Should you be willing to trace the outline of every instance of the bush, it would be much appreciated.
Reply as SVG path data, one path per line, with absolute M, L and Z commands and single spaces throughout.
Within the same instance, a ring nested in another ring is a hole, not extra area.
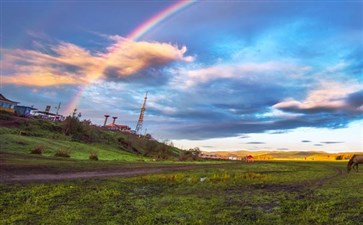
M 92 160 L 98 161 L 98 156 L 96 152 L 91 152 L 89 156 L 89 159 Z
M 70 156 L 70 150 L 68 149 L 59 149 L 55 154 L 55 156 L 60 157 L 64 157 L 69 158 Z
M 195 148 L 187 150 L 184 150 L 180 151 L 179 160 L 180 161 L 194 160 L 198 160 L 199 158 L 199 156 L 201 152 L 199 148 L 197 147 L 195 147 Z
M 44 146 L 36 146 L 36 147 L 32 149 L 30 153 L 33 154 L 40 154 L 40 155 L 44 152 L 45 148 Z

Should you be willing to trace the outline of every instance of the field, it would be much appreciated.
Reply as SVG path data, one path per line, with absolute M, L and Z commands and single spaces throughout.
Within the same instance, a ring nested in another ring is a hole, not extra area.
M 1 189 L 0 224 L 358 224 L 363 221 L 363 189 L 363 179 L 362 172 L 353 172 L 349 174 L 345 173 L 346 163 L 338 162 L 317 162 L 267 161 L 250 164 L 240 163 L 230 163 L 221 165 L 199 168 L 195 168 L 185 171 L 169 171 L 165 169 L 155 174 L 150 174 L 128 177 L 112 177 L 66 180 L 51 182 L 44 181 L 22 182 L 2 182 Z
M 48 121 L 20 118 L 9 115 L 0 115 L 0 224 L 156 224 L 330 224 L 360 224 L 363 220 L 363 171 L 346 173 L 346 160 L 323 161 L 303 160 L 298 161 L 286 160 L 256 161 L 252 163 L 221 161 L 195 160 L 195 149 L 184 151 L 167 144 L 143 137 L 108 131 L 71 118 L 69 121 L 79 128 L 68 134 L 66 123 L 61 124 Z M 69 157 L 56 157 L 57 152 L 64 149 L 69 152 Z M 98 161 L 89 160 L 90 153 L 97 153 Z M 29 154 L 35 149 L 42 147 L 41 154 Z

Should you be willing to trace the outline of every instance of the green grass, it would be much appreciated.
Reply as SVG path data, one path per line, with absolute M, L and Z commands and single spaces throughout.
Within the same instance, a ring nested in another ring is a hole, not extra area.
M 100 144 L 88 144 L 67 140 L 52 139 L 40 137 L 24 136 L 19 135 L 15 134 L 0 134 L 0 141 L 1 151 L 6 152 L 12 152 L 28 154 L 34 148 L 38 146 L 44 146 L 45 150 L 42 156 L 54 156 L 55 152 L 61 149 L 69 149 L 71 158 L 79 160 L 88 160 L 90 152 L 97 152 L 100 160 L 111 160 L 132 161 L 136 161 L 142 159 L 143 157 L 130 153 L 114 147 L 110 145 Z
M 0 190 L 2 194 L 0 198 L 0 224 L 300 224 L 359 224 L 363 219 L 363 188 L 363 172 L 345 174 L 346 163 L 328 162 L 260 162 L 255 164 L 223 165 L 219 168 L 197 169 L 191 171 L 166 173 L 126 178 L 91 179 L 48 183 L 18 184 L 0 184 Z M 342 175 L 337 174 L 339 170 L 344 170 Z

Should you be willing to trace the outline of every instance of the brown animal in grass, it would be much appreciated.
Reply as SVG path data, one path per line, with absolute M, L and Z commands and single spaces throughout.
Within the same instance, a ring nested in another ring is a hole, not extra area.
M 347 167 L 348 174 L 350 172 L 353 167 L 354 170 L 354 167 L 357 173 L 358 171 L 358 164 L 363 164 L 363 155 L 353 155 L 349 161 Z

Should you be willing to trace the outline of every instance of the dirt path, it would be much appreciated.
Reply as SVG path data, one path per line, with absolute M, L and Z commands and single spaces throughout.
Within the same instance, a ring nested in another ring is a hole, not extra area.
M 23 171 L 21 174 L 8 172 L 4 173 L 0 173 L 0 182 L 5 183 L 17 183 L 40 182 L 67 180 L 79 179 L 113 177 L 124 177 L 141 175 L 189 170 L 205 168 L 214 168 L 222 166 L 234 166 L 237 164 L 219 164 L 197 165 L 168 165 L 148 167 L 148 166 L 124 168 L 112 167 L 105 169 L 85 171 L 61 172 L 62 173 L 42 172 L 38 171 L 34 173 Z M 285 189 L 288 191 L 307 188 L 310 190 L 320 187 L 331 180 L 343 175 L 343 169 L 336 167 L 331 167 L 336 173 L 317 180 L 304 181 L 290 185 L 278 185 L 272 184 L 270 185 L 266 184 L 254 188 L 262 189 L 266 189 L 271 191 Z
M 126 168 L 114 168 L 114 170 L 111 168 L 107 168 L 107 170 L 89 171 L 75 172 L 56 173 L 58 174 L 50 173 L 38 173 L 30 174 L 32 173 L 20 174 L 13 174 L 9 173 L 5 174 L 0 174 L 0 182 L 9 183 L 14 183 L 12 182 L 21 183 L 33 182 L 54 181 L 62 180 L 81 179 L 93 178 L 114 177 L 123 177 L 141 175 L 152 174 L 164 172 L 168 172 L 181 171 L 195 169 L 207 168 L 220 167 L 220 164 L 210 164 L 206 165 L 172 165 L 156 167 L 150 167 Z M 224 163 L 223 166 L 227 166 Z

